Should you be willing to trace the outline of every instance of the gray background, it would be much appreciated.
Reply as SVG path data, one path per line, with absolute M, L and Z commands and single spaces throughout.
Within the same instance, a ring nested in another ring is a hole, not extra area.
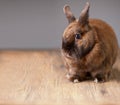
M 93 18 L 99 18 L 104 20 L 110 24 L 116 32 L 118 40 L 120 46 L 120 0 L 0 0 L 0 49 L 34 49 L 55 48 L 60 48 L 61 46 L 61 39 L 64 28 L 68 25 L 67 20 L 64 15 L 62 9 L 65 4 L 69 4 L 75 16 L 78 18 L 82 9 L 87 1 L 89 1 L 91 5 L 90 12 L 90 17 Z

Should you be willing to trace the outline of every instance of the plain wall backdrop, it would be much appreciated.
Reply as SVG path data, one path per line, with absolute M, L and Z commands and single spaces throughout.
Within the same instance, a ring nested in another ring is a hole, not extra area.
M 71 7 L 73 14 L 78 18 L 80 14 L 81 11 L 85 5 L 86 2 L 89 1 L 91 5 L 90 10 L 90 17 L 93 18 L 99 18 L 109 23 L 113 28 L 116 34 L 120 46 L 120 0 L 0 0 L 0 49 L 31 49 L 56 48 L 60 48 L 61 46 L 61 40 L 62 34 L 65 28 L 68 24 L 67 20 L 63 12 L 63 6 L 68 3 Z

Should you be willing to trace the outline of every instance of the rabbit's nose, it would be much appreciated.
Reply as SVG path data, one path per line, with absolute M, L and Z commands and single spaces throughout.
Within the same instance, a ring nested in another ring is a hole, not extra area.
M 73 43 L 68 42 L 67 40 L 63 39 L 62 44 L 62 48 L 67 49 L 65 50 L 69 50 L 73 47 Z
M 63 38 L 62 41 L 64 44 L 67 43 L 67 40 Z

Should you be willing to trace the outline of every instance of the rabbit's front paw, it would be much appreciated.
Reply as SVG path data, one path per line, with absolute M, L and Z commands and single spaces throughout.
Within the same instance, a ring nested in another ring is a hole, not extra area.
M 77 75 L 71 75 L 68 73 L 67 72 L 66 78 L 71 81 L 75 83 L 76 83 L 80 82 L 80 77 Z

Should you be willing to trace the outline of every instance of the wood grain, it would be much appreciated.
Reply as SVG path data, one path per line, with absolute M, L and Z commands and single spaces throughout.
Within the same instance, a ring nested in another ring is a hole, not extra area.
M 42 105 L 45 104 L 50 105 L 48 104 L 56 105 L 60 104 L 65 105 L 77 105 L 75 104 L 84 105 L 115 105 L 120 104 L 120 52 L 117 61 L 115 64 L 109 81 L 104 83 L 97 83 L 97 84 L 92 81 L 86 81 L 78 83 L 73 83 L 68 81 L 65 77 L 66 72 L 63 63 L 60 52 L 59 50 L 42 50 L 40 51 L 0 51 L 0 104 L 13 104 L 17 105 L 18 104 L 38 104 Z

